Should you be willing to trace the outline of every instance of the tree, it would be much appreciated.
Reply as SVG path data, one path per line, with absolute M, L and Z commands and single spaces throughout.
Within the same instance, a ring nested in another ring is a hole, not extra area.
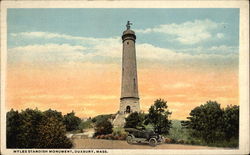
M 223 111 L 220 107 L 220 103 L 219 105 L 216 101 L 209 101 L 205 104 L 197 107 L 193 109 L 190 113 L 190 117 L 186 117 L 190 120 L 182 122 L 183 126 L 187 128 L 192 129 L 192 136 L 200 138 L 204 140 L 204 141 L 208 143 L 212 143 L 216 141 L 224 139 L 225 135 L 223 131 L 223 125 L 224 127 L 223 120 Z
M 65 115 L 64 116 L 63 121 L 66 126 L 66 130 L 68 131 L 72 131 L 78 129 L 80 122 L 81 124 L 81 119 L 78 117 L 76 117 L 74 112 L 72 110 L 72 112 Z
M 65 136 L 66 132 L 65 126 L 60 116 L 60 112 L 55 112 L 57 111 L 50 110 L 43 112 L 37 109 L 33 110 L 34 109 L 27 109 L 20 112 L 12 110 L 7 113 L 7 148 L 68 148 L 72 147 L 71 141 Z
M 17 148 L 19 143 L 20 143 L 17 136 L 20 134 L 20 117 L 18 111 L 14 111 L 12 108 L 9 112 L 7 112 L 6 128 L 7 136 L 7 148 Z
M 46 117 L 47 115 L 47 118 L 54 117 L 58 120 L 61 121 L 63 121 L 63 117 L 62 113 L 55 110 L 54 110 L 48 109 L 50 110 L 47 110 L 43 112 Z
M 43 113 L 36 108 L 35 110 L 31 109 L 28 108 L 20 113 L 20 127 L 19 129 L 20 133 L 17 137 L 19 142 L 18 147 L 21 148 L 36 148 L 39 141 L 38 138 L 38 131 L 41 120 L 42 122 L 43 117 Z
M 135 112 L 131 113 L 126 119 L 125 117 L 126 122 L 124 127 L 127 128 L 144 128 L 143 122 L 144 124 L 145 115 L 141 113 Z
M 111 122 L 107 119 L 104 119 L 97 121 L 95 127 L 95 132 L 94 136 L 106 134 L 108 134 L 112 133 L 112 130 L 113 126 Z
M 38 133 L 39 137 L 38 135 L 39 142 L 37 147 L 40 148 L 71 148 L 73 145 L 71 141 L 66 137 L 66 130 L 65 126 L 62 121 L 55 116 L 45 116 L 43 120 L 39 126 Z
M 165 101 L 162 99 L 157 99 L 154 103 L 149 109 L 149 114 L 147 115 L 147 119 L 145 123 L 146 124 L 150 123 L 151 124 L 153 125 L 154 129 L 155 132 L 161 134 L 168 134 L 171 126 L 171 121 L 169 119 L 170 114 L 171 116 L 171 112 L 168 111 L 167 101 Z
M 233 106 L 228 106 L 224 109 L 223 118 L 223 125 L 224 123 L 223 127 L 225 134 L 227 140 L 230 140 L 232 138 L 237 138 L 238 140 L 239 136 L 239 106 L 235 105 Z

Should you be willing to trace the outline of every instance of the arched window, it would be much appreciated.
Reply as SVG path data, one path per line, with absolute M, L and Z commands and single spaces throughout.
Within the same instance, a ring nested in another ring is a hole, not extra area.
M 127 106 L 126 109 L 126 113 L 130 113 L 131 111 L 131 110 L 130 106 Z

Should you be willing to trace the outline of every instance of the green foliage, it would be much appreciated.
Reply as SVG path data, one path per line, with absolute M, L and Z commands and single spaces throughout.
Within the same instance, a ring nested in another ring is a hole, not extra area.
M 92 123 L 91 119 L 87 119 L 89 120 L 83 121 L 81 122 L 79 126 L 79 129 L 85 129 L 92 128 Z
M 113 130 L 112 135 L 115 136 L 121 137 L 122 136 L 126 137 L 127 135 L 127 133 L 124 128 L 120 127 L 116 127 L 111 130 Z
M 48 117 L 46 116 L 43 120 L 39 126 L 38 133 L 39 137 L 38 148 L 70 148 L 73 146 L 71 142 L 65 135 L 66 135 L 66 131 L 65 126 L 62 121 L 59 120 L 55 117 Z
M 43 113 L 37 109 L 33 110 L 34 109 L 27 109 L 23 111 L 22 110 L 19 116 L 20 116 L 20 133 L 18 136 L 18 138 L 21 143 L 19 143 L 19 147 L 24 148 L 35 148 L 38 146 L 39 140 L 38 136 L 38 131 L 40 124 L 40 123 L 43 119 Z
M 60 121 L 63 121 L 63 117 L 62 113 L 55 110 L 54 110 L 48 109 L 50 110 L 47 110 L 43 112 L 45 116 L 50 117 L 54 117 Z
M 224 134 L 222 131 L 223 115 L 223 111 L 220 107 L 220 105 L 216 102 L 208 101 L 207 104 L 202 105 L 193 109 L 190 113 L 190 116 L 192 116 L 187 118 L 191 120 L 187 123 L 188 127 L 189 128 L 193 129 L 193 136 L 200 138 L 201 138 L 206 142 L 210 143 L 215 142 L 215 141 L 224 139 Z
M 103 119 L 98 119 L 100 120 L 96 121 L 95 128 L 95 132 L 94 136 L 101 135 L 111 134 L 112 132 L 113 125 L 112 124 L 106 117 L 106 119 L 102 118 Z
M 7 148 L 68 148 L 72 147 L 72 144 L 66 136 L 65 137 L 66 131 L 65 126 L 60 118 L 61 118 L 58 112 L 51 110 L 46 111 L 42 112 L 37 109 L 33 110 L 31 109 L 27 109 L 20 112 L 12 110 L 7 113 Z
M 167 135 L 171 126 L 171 122 L 168 117 L 171 115 L 171 112 L 168 111 L 167 101 L 165 101 L 162 99 L 157 99 L 154 103 L 149 109 L 149 114 L 147 115 L 147 119 L 145 123 L 145 124 L 149 124 L 148 123 L 152 124 L 156 133 L 163 134 Z
M 18 112 L 19 111 L 14 111 L 12 108 L 7 114 L 6 127 L 7 125 L 6 133 L 7 131 L 7 148 L 17 148 L 19 143 L 19 139 L 18 139 L 17 135 L 20 135 L 20 127 L 21 123 L 20 120 L 20 116 Z
M 188 129 L 182 128 L 181 121 L 177 120 L 173 120 L 171 122 L 172 124 L 171 128 L 170 128 L 168 137 L 172 139 L 181 140 L 181 139 L 186 140 L 188 140 L 189 135 L 190 137 Z
M 126 119 L 125 117 L 126 122 L 124 127 L 127 128 L 139 128 L 137 129 L 145 128 L 143 124 L 145 119 L 145 115 L 142 113 L 135 112 L 131 113 Z
M 204 145 L 216 147 L 229 147 L 234 148 L 238 146 L 238 139 L 236 138 L 231 138 L 229 141 L 225 139 L 225 140 L 216 141 L 212 143 L 208 143 L 206 142 L 202 139 L 201 138 L 192 136 L 194 130 L 185 128 L 183 128 L 182 123 L 184 121 L 176 120 L 172 120 L 172 126 L 170 129 L 169 134 L 166 139 L 166 143 L 175 143 L 180 144 L 185 143 L 183 144 L 200 145 Z
M 233 106 L 228 106 L 224 109 L 223 120 L 223 127 L 225 134 L 227 140 L 231 140 L 229 139 L 234 138 L 238 139 L 239 137 L 239 106 L 235 105 Z
M 182 121 L 182 125 L 187 128 L 191 130 L 191 135 L 197 138 L 201 138 L 201 140 L 208 144 L 211 144 L 225 141 L 225 140 L 229 141 L 230 139 L 234 138 L 238 139 L 239 125 L 239 106 L 229 106 L 225 109 L 221 109 L 219 104 L 215 101 L 209 101 L 205 104 L 200 106 L 193 109 L 190 113 L 190 117 L 188 117 L 189 121 Z
M 79 129 L 79 126 L 81 122 L 81 119 L 78 117 L 76 117 L 74 112 L 72 110 L 72 112 L 65 115 L 64 115 L 63 119 L 63 123 L 66 125 L 66 129 L 67 131 L 71 131 Z
M 96 117 L 92 118 L 92 122 L 96 123 L 97 122 L 109 119 L 111 119 L 112 115 L 113 114 L 109 114 L 105 115 L 101 115 L 95 116 Z
M 201 140 L 197 138 L 192 136 L 192 132 L 191 129 L 183 128 L 182 123 L 184 121 L 176 120 L 171 120 L 172 126 L 169 131 L 169 135 L 167 135 L 168 139 L 169 139 L 169 143 L 175 143 L 180 144 L 184 143 L 184 144 L 201 145 L 207 145 L 201 141 Z

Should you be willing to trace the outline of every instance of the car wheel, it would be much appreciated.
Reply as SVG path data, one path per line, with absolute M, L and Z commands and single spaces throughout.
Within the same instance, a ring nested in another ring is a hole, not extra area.
M 132 144 L 133 140 L 133 137 L 132 136 L 128 136 L 126 139 L 128 144 Z
M 150 138 L 149 143 L 151 146 L 156 146 L 157 144 L 157 140 L 154 138 Z

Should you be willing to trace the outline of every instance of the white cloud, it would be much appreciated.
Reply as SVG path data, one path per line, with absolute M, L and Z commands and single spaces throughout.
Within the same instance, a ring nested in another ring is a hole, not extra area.
M 220 45 L 219 46 L 205 47 L 207 48 L 200 46 L 193 48 L 178 49 L 179 52 L 190 53 L 194 53 L 198 54 L 201 53 L 206 54 L 206 53 L 211 55 L 212 54 L 216 53 L 218 55 L 224 55 L 229 53 L 233 54 L 237 54 L 238 56 L 239 50 L 237 46 Z
M 168 105 L 172 107 L 181 107 L 185 105 L 184 103 L 178 102 L 169 102 Z M 171 107 L 171 109 L 172 109 L 172 108 Z
M 160 25 L 156 27 L 152 28 L 137 30 L 135 31 L 138 33 L 151 33 L 153 32 L 165 34 L 174 36 L 176 37 L 175 40 L 183 44 L 195 44 L 211 38 L 212 37 L 212 33 L 211 31 L 218 28 L 220 24 L 207 19 L 205 20 L 196 20 L 191 22 L 189 21 L 184 23 L 178 24 L 175 23 L 171 24 Z M 218 37 L 222 37 L 221 38 L 224 36 L 220 33 L 218 33 Z
M 122 53 L 122 45 L 118 43 L 114 43 L 113 45 L 106 46 L 102 44 L 87 48 L 82 46 L 75 46 L 67 44 L 56 44 L 34 45 L 22 46 L 9 49 L 8 52 L 8 60 L 11 62 L 30 62 L 37 63 L 44 62 L 44 63 L 48 62 L 52 62 L 56 63 L 59 62 L 63 63 L 76 62 L 83 62 L 90 61 L 97 62 L 103 60 L 115 59 L 120 60 Z M 141 61 L 154 61 L 155 63 L 160 62 L 169 62 L 167 63 L 176 62 L 187 61 L 198 60 L 202 61 L 212 59 L 222 59 L 224 60 L 234 56 L 229 54 L 225 55 L 217 54 L 204 54 L 206 53 L 196 55 L 192 55 L 187 53 L 177 52 L 173 50 L 157 47 L 150 44 L 138 44 L 136 49 L 137 55 L 137 59 Z M 225 50 L 230 47 L 224 46 L 215 46 L 208 50 Z M 91 50 L 91 52 L 87 52 L 85 51 Z M 100 60 L 95 58 L 100 57 Z
M 228 54 L 228 52 L 233 53 L 238 53 L 237 49 L 238 51 L 238 48 L 234 46 L 232 46 L 221 45 L 219 46 L 213 46 L 207 50 L 219 52 L 223 54 L 225 53 L 223 52 L 227 52 Z
M 50 44 L 37 44 L 24 46 L 16 47 L 9 49 L 9 55 L 14 55 L 14 57 L 8 57 L 11 59 L 18 59 L 18 55 L 24 60 L 29 60 L 33 61 L 41 59 L 41 60 L 46 57 L 47 61 L 57 61 L 61 60 L 67 61 L 88 60 L 94 58 L 98 56 L 106 58 L 117 58 L 121 57 L 122 52 L 122 46 L 120 37 L 106 38 L 79 37 L 68 35 L 55 33 L 43 32 L 23 32 L 19 33 L 12 33 L 11 36 L 17 38 L 25 40 L 30 39 L 32 42 L 32 39 L 40 39 L 49 43 L 50 39 L 56 39 L 63 40 L 68 44 L 60 44 L 56 43 Z M 78 45 L 71 45 L 70 42 L 71 42 Z
M 27 99 L 58 99 L 69 100 L 74 99 L 74 97 L 69 95 L 51 95 L 44 94 L 40 95 L 35 95 L 27 96 L 23 96 L 20 98 Z
M 138 44 L 137 47 L 137 55 L 138 59 L 158 60 L 166 60 L 164 61 L 171 60 L 181 60 L 190 58 L 194 57 L 192 55 L 184 53 L 178 53 L 172 50 L 167 49 L 154 46 L 150 44 Z
M 63 39 L 73 41 L 77 41 L 80 43 L 82 43 L 88 45 L 93 45 L 91 46 L 98 45 L 108 45 L 119 42 L 120 41 L 120 37 L 106 38 L 101 38 L 85 37 L 81 37 L 69 35 L 56 33 L 44 32 L 22 32 L 20 33 L 12 33 L 10 34 L 12 37 L 30 39 Z
M 33 45 L 23 46 L 12 48 L 8 50 L 8 60 L 13 62 L 32 62 L 36 63 L 43 62 L 57 62 L 74 61 L 79 60 L 83 58 L 87 58 L 90 54 L 83 54 L 83 51 L 87 49 L 86 48 L 82 46 L 74 46 L 67 44 L 47 44 L 43 45 Z
M 172 88 L 176 89 L 181 88 L 188 88 L 192 87 L 192 85 L 188 83 L 184 83 L 178 82 L 179 83 L 169 84 L 163 85 L 163 88 Z
M 207 59 L 223 59 L 232 58 L 236 56 L 233 54 L 228 54 L 226 55 L 220 51 L 228 50 L 229 49 L 234 49 L 234 47 L 222 46 L 214 46 L 210 48 L 206 49 L 208 51 L 215 50 L 221 52 L 216 53 L 206 53 L 190 54 L 184 51 L 185 52 L 177 52 L 173 50 L 157 47 L 150 44 L 141 44 L 137 45 L 137 57 L 138 59 L 149 60 L 155 60 L 170 61 L 178 61 L 191 60 L 201 60 L 203 61 Z M 193 49 L 195 50 L 205 50 L 204 48 L 199 48 L 197 49 Z M 190 52 L 192 49 L 189 49 Z
M 27 37 L 34 38 L 39 38 L 43 37 L 47 39 L 50 38 L 61 38 L 74 39 L 85 43 L 86 44 L 79 43 L 79 45 L 63 44 L 38 44 L 23 46 L 16 47 L 8 49 L 8 62 L 30 62 L 34 63 L 47 62 L 68 62 L 66 63 L 75 62 L 84 62 L 88 61 L 91 62 L 102 63 L 103 61 L 111 63 L 117 63 L 121 61 L 122 49 L 122 44 L 120 38 L 116 37 L 112 38 L 98 38 L 78 37 L 61 34 L 42 32 L 26 32 L 22 33 L 10 34 L 15 37 L 25 37 L 22 39 L 26 39 Z M 169 63 L 175 64 L 175 63 L 184 61 L 190 63 L 194 60 L 200 62 L 213 59 L 217 61 L 223 60 L 234 57 L 236 55 L 225 54 L 219 51 L 234 51 L 238 48 L 223 45 L 219 46 L 215 46 L 206 49 L 202 47 L 198 47 L 194 49 L 186 49 L 182 51 L 177 51 L 164 48 L 157 47 L 153 45 L 144 43 L 144 44 L 136 44 L 137 59 L 145 62 L 148 60 L 157 63 Z M 197 51 L 208 51 L 205 53 L 199 52 Z M 210 51 L 218 51 L 218 53 L 212 52 Z M 196 52 L 189 52 L 194 51 Z
M 26 52 L 35 51 L 37 53 L 54 52 L 61 52 L 62 54 L 70 51 L 84 51 L 86 48 L 82 46 L 74 46 L 67 44 L 46 44 L 44 45 L 31 45 L 23 46 L 12 48 L 13 49 L 17 52 L 28 51 Z
M 100 99 L 104 100 L 117 99 L 117 96 L 113 95 L 90 95 L 82 97 L 84 99 Z
M 218 39 L 220 39 L 224 38 L 224 34 L 222 33 L 217 33 L 216 35 Z

